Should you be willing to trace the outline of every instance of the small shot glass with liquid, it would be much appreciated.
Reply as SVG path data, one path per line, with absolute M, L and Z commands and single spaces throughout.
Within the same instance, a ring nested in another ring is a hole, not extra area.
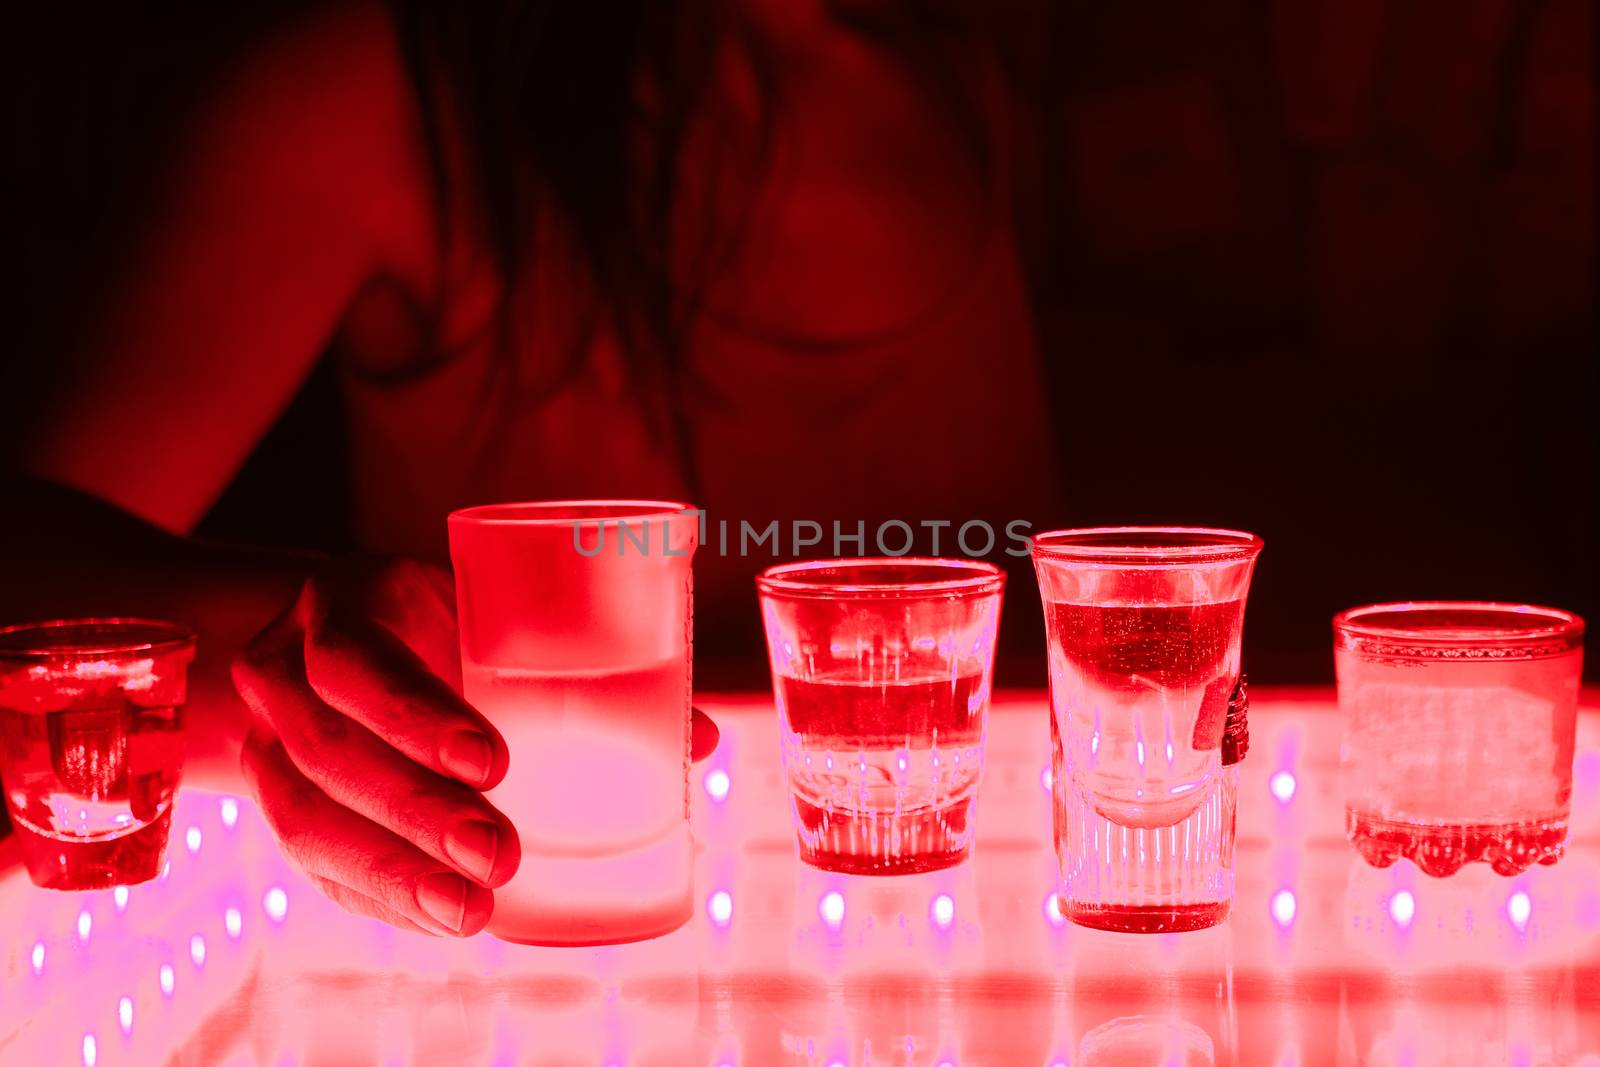
M 1488 602 L 1406 602 L 1369 605 L 1344 611 L 1334 618 L 1334 657 L 1343 730 L 1341 761 L 1348 838 L 1367 863 L 1384 868 L 1406 857 L 1426 874 L 1444 878 L 1469 863 L 1484 862 L 1506 877 L 1560 859 L 1567 839 L 1584 628 L 1583 619 L 1563 609 Z
M 176 624 L 149 619 L 107 618 L 50 621 L 0 629 L 0 781 L 31 879 L 41 887 L 65 890 L 98 889 L 147 881 L 160 873 L 168 838 L 173 800 L 183 761 L 181 710 L 186 698 L 187 669 L 194 656 L 195 634 Z
M 997 566 L 968 560 L 901 557 L 802 562 L 769 568 L 757 578 L 800 858 L 813 867 L 847 874 L 896 875 L 940 870 L 964 862 L 971 848 L 1004 577 Z

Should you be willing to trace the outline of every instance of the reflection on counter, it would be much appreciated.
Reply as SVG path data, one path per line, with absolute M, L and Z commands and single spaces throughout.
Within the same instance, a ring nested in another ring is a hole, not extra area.
M 1042 700 L 1001 699 L 994 715 L 974 863 L 894 880 L 828 874 L 796 863 L 773 722 L 752 703 L 704 701 L 723 727 L 723 748 L 695 771 L 696 919 L 652 943 L 572 950 L 525 948 L 482 937 L 457 942 L 406 934 L 341 911 L 284 861 L 253 803 L 240 798 L 180 792 L 168 870 L 148 884 L 73 895 L 36 890 L 13 862 L 0 873 L 0 1064 L 268 1067 L 614 1064 L 618 1067 L 827 1067 L 864 1064 L 1037 1067 L 1121 1064 L 1252 1065 L 1524 1063 L 1600 1067 L 1600 714 L 1580 716 L 1573 845 L 1561 863 L 1504 879 L 1481 865 L 1441 881 L 1404 862 L 1380 871 L 1365 865 L 1346 844 L 1335 781 L 1338 724 L 1330 703 L 1272 697 L 1258 696 L 1251 757 L 1242 766 L 1238 890 L 1229 922 L 1210 930 L 1152 937 L 1074 928 L 1059 911 L 1042 768 L 1048 735 Z

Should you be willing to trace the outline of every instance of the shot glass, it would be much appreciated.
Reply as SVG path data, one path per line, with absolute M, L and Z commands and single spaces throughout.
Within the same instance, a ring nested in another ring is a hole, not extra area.
M 976 561 L 922 558 L 863 558 L 795 563 L 768 568 L 757 579 L 800 857 L 807 865 L 852 874 L 889 875 L 934 871 L 959 864 L 969 855 L 992 682 L 994 647 L 1005 575 L 995 566 Z
M 1034 538 L 1032 550 L 1047 625 L 1051 690 L 1053 829 L 1062 882 L 1059 898 L 1062 912 L 1079 925 L 1130 932 L 1166 932 L 1204 928 L 1224 920 L 1231 906 L 1237 769 L 1230 764 L 1243 750 L 1229 733 L 1230 704 L 1242 715 L 1240 648 L 1248 585 L 1263 541 L 1248 532 L 1163 526 L 1053 531 Z
M 1342 612 L 1334 618 L 1334 653 L 1339 703 L 1344 727 L 1341 757 L 1347 836 L 1367 863 L 1385 868 L 1405 856 L 1426 874 L 1443 878 L 1472 862 L 1485 862 L 1506 877 L 1561 858 L 1567 836 L 1584 625 L 1578 615 L 1555 608 L 1481 602 L 1418 602 L 1369 605 Z
M 183 754 L 180 712 L 186 698 L 187 669 L 194 656 L 195 634 L 177 624 L 147 619 L 105 618 L 50 621 L 0 629 L 0 779 L 30 877 L 37 886 L 63 890 L 97 889 L 148 881 L 162 869 Z
M 497 891 L 489 932 L 507 941 L 547 945 L 609 944 L 658 936 L 681 926 L 692 914 L 692 852 L 688 818 L 692 625 L 692 554 L 698 542 L 698 514 L 684 503 L 608 500 L 493 505 L 456 511 L 447 519 L 456 580 L 465 697 L 501 732 L 511 753 L 508 774 L 487 796 L 517 826 L 522 859 L 513 880 Z

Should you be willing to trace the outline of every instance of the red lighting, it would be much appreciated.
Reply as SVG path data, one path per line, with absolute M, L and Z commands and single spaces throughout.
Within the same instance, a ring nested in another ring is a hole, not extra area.
M 1402 928 L 1409 928 L 1414 918 L 1416 911 L 1416 904 L 1414 896 L 1410 891 L 1401 889 L 1392 895 L 1388 906 L 1389 914 L 1396 924 Z
M 733 903 L 731 894 L 725 890 L 718 890 L 711 895 L 707 902 L 707 914 L 715 926 L 723 929 L 727 928 L 731 922 L 733 910 Z
M 1285 889 L 1279 891 L 1273 896 L 1270 906 L 1273 919 L 1280 927 L 1286 929 L 1293 924 L 1296 912 L 1297 904 L 1295 896 L 1291 891 Z
M 818 913 L 825 925 L 834 930 L 839 929 L 843 922 L 845 915 L 845 903 L 843 895 L 837 891 L 828 891 L 819 901 Z
M 1297 783 L 1294 775 L 1287 771 L 1277 771 L 1269 781 L 1269 790 L 1280 804 L 1287 804 L 1293 797 L 1296 791 Z
M 706 773 L 704 780 L 704 787 L 707 794 L 713 801 L 720 803 L 727 799 L 732 784 L 726 771 L 720 768 L 714 768 Z
M 286 892 L 280 887 L 273 886 L 266 891 L 263 897 L 263 909 L 268 918 L 277 923 L 282 923 L 286 916 L 288 908 L 288 901 Z

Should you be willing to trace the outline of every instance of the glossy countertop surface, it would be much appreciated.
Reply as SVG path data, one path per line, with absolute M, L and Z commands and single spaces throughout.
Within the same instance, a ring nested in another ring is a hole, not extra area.
M 535 949 L 481 936 L 461 942 L 422 938 L 340 911 L 285 862 L 252 803 L 193 790 L 180 793 L 166 877 L 125 891 L 64 894 L 33 889 L 10 847 L 0 847 L 0 1065 L 78 1065 L 562 1065 L 1127 1065 L 1501 1064 L 1600 1067 L 1600 702 L 1587 690 L 1578 728 L 1572 837 L 1562 862 L 1504 879 L 1480 864 L 1440 882 L 1404 862 L 1383 871 L 1366 867 L 1345 841 L 1337 778 L 1339 722 L 1329 689 L 1259 689 L 1252 694 L 1250 755 L 1241 767 L 1236 899 L 1230 921 L 1210 931 L 1149 936 L 1102 933 L 1064 924 L 1052 903 L 1056 867 L 1049 839 L 1048 726 L 1044 693 L 1002 692 L 993 705 L 973 861 L 954 870 L 898 879 L 835 877 L 796 861 L 770 697 L 702 694 L 698 701 L 722 726 L 720 750 L 692 771 L 698 910 L 690 925 L 654 942 L 595 949 Z

